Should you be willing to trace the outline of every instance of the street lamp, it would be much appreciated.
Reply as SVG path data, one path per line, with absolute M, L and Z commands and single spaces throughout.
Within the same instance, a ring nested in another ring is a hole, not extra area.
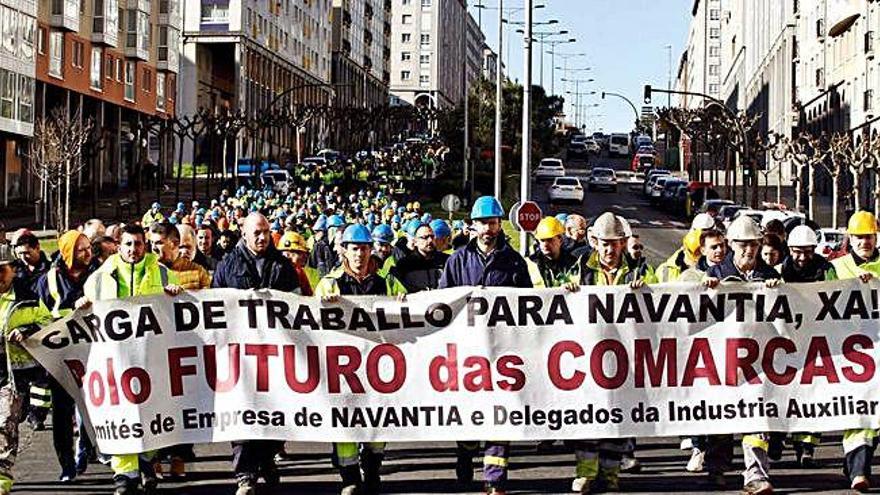
M 593 78 L 587 79 L 574 79 L 562 78 L 561 80 L 564 82 L 571 82 L 575 83 L 575 91 L 573 92 L 567 91 L 566 93 L 573 95 L 575 98 L 572 108 L 575 115 L 575 121 L 576 125 L 578 122 L 580 99 L 581 94 L 579 87 L 581 83 L 591 83 L 595 81 Z M 595 95 L 595 92 L 591 93 Z
M 577 42 L 577 38 L 570 38 L 566 40 L 552 40 L 548 42 L 551 48 L 550 52 L 551 56 L 551 95 L 555 95 L 555 48 L 557 45 Z M 543 62 L 542 64 L 542 72 L 543 70 Z
M 569 30 L 560 30 L 556 31 L 532 32 L 530 38 L 535 37 L 540 40 L 540 84 L 543 89 L 543 63 L 544 43 L 546 38 L 569 34 Z M 516 31 L 524 34 L 523 30 L 520 29 Z M 554 24 L 559 21 L 553 22 L 547 22 Z M 531 38 L 528 43 L 531 44 Z
M 555 67 L 554 70 L 562 70 L 564 76 L 561 80 L 566 83 L 564 87 L 564 91 L 568 91 L 569 87 L 567 83 L 571 81 L 570 79 L 565 79 L 569 77 L 569 73 L 576 72 L 584 72 L 592 70 L 592 67 L 576 68 L 568 68 L 566 58 L 565 62 L 564 67 Z M 576 56 L 585 56 L 585 54 L 568 54 L 569 58 Z M 572 113 L 574 113 L 574 109 L 572 106 Z M 562 56 L 561 54 L 557 54 L 558 56 Z
M 531 146 L 531 95 L 532 73 L 532 55 L 531 51 L 533 22 L 533 8 L 534 0 L 525 0 L 525 22 L 524 45 L 524 75 L 522 117 L 522 147 L 520 198 L 521 204 L 529 200 L 530 178 Z M 520 253 L 526 255 L 528 246 L 528 234 L 523 229 L 520 233 Z

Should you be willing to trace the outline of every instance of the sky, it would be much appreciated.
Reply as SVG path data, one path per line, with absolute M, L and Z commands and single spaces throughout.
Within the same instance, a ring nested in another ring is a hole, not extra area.
M 582 110 L 582 114 L 596 115 L 585 120 L 589 131 L 622 132 L 631 130 L 635 115 L 630 106 L 621 99 L 606 96 L 605 100 L 601 99 L 601 91 L 622 93 L 641 110 L 644 84 L 650 84 L 663 88 L 667 86 L 669 70 L 669 51 L 665 46 L 672 45 L 672 71 L 673 83 L 680 57 L 686 45 L 692 0 L 534 0 L 535 5 L 543 3 L 546 7 L 534 10 L 534 22 L 559 21 L 556 25 L 535 26 L 535 32 L 567 30 L 568 34 L 545 38 L 563 40 L 576 37 L 577 42 L 555 45 L 556 53 L 585 53 L 586 56 L 568 58 L 568 68 L 593 68 L 588 71 L 568 72 L 568 79 L 595 79 L 592 83 L 579 83 L 579 92 L 597 91 L 595 96 L 582 96 L 583 102 L 600 106 Z M 514 31 L 522 26 L 512 26 L 505 29 L 505 41 L 502 55 L 511 78 L 523 82 L 523 35 Z M 482 0 L 469 0 L 469 9 L 476 20 L 482 12 L 481 26 L 492 49 L 498 52 L 498 0 L 483 0 L 484 10 L 476 7 Z M 504 0 L 505 17 L 517 21 L 523 21 L 525 0 Z M 539 45 L 536 39 L 533 49 L 533 84 L 540 84 L 540 70 Z M 551 87 L 551 55 L 544 53 L 544 86 L 549 93 Z M 563 70 L 555 70 L 555 94 L 564 94 Z M 658 106 L 666 106 L 666 96 L 655 94 L 653 103 Z M 557 56 L 555 66 L 564 67 L 564 57 Z M 545 52 L 550 52 L 550 46 L 545 43 Z M 511 13 L 508 8 L 521 11 Z

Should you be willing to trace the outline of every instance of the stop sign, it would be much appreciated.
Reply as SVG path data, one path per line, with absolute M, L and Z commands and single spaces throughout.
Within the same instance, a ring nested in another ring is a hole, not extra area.
M 530 201 L 526 201 L 519 206 L 516 216 L 517 222 L 520 229 L 528 232 L 532 232 L 536 229 L 542 218 L 542 212 L 537 203 Z

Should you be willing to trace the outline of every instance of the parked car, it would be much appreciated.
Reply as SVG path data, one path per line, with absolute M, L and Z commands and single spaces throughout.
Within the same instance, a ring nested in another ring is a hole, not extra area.
M 591 171 L 590 175 L 587 180 L 589 192 L 599 189 L 606 189 L 617 193 L 617 183 L 616 174 L 613 169 L 600 167 L 594 167 Z
M 654 179 L 651 184 L 651 188 L 649 198 L 652 204 L 659 204 L 666 182 L 670 180 L 676 180 L 676 178 L 670 175 L 662 175 L 664 176 L 659 176 Z
M 288 194 L 290 187 L 294 184 L 295 180 L 294 176 L 286 169 L 272 169 L 262 173 L 260 177 L 262 185 L 270 188 L 276 193 L 284 195 Z
M 671 209 L 675 201 L 675 198 L 679 187 L 687 188 L 687 181 L 673 177 L 666 180 L 663 185 L 663 190 L 660 192 L 659 203 L 664 209 Z
M 597 154 L 601 153 L 601 147 L 598 142 L 591 138 L 588 138 L 583 142 L 586 148 L 588 153 Z
M 634 172 L 625 170 L 623 171 L 616 171 L 616 175 L 618 184 L 643 184 L 645 179 L 645 175 L 640 172 Z
M 575 177 L 557 177 L 548 190 L 549 203 L 574 202 L 580 204 L 584 199 L 584 191 L 579 179 Z
M 659 169 L 653 169 L 645 172 L 645 180 L 643 186 L 643 194 L 650 197 L 652 193 L 653 187 L 658 179 L 661 177 L 669 176 L 670 174 L 669 170 Z
M 584 142 L 572 142 L 568 147 L 567 153 L 567 157 L 569 160 L 576 159 L 588 159 L 588 150 Z
M 720 218 L 725 228 L 732 222 L 736 215 L 740 210 L 746 209 L 745 205 L 734 204 L 723 206 L 719 210 L 717 218 Z
M 608 143 L 608 136 L 601 132 L 595 132 L 592 136 L 593 140 L 602 147 L 607 147 Z
M 644 146 L 649 146 L 653 149 L 653 142 L 650 136 L 644 135 L 639 135 L 634 138 L 633 143 L 633 148 L 638 149 Z
M 723 206 L 734 205 L 736 204 L 733 201 L 724 199 L 709 199 L 704 201 L 699 210 L 699 213 L 709 213 L 710 211 L 714 211 L 718 214 Z
M 562 160 L 555 158 L 546 158 L 541 160 L 534 173 L 535 178 L 539 181 L 544 180 L 550 180 L 557 177 L 565 177 L 565 169 Z

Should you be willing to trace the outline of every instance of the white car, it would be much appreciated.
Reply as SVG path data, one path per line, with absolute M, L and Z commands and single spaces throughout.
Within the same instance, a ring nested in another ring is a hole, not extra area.
M 609 156 L 620 156 L 622 157 L 630 155 L 630 138 L 629 134 L 615 133 L 609 137 Z
M 601 152 L 601 148 L 600 144 L 595 141 L 593 138 L 588 138 L 583 142 L 586 148 L 587 152 L 595 154 L 599 154 Z
M 555 158 L 543 158 L 533 174 L 537 180 L 548 180 L 559 177 L 565 177 L 565 169 L 562 160 Z
M 644 183 L 645 178 L 644 173 L 638 172 L 634 172 L 627 170 L 622 171 L 615 171 L 618 184 L 640 184 Z
M 584 191 L 579 179 L 575 177 L 557 177 L 548 190 L 548 194 L 550 203 L 554 203 L 570 201 L 571 202 L 582 203 L 584 199 Z
M 613 169 L 607 168 L 594 167 L 588 179 L 588 190 L 593 191 L 597 189 L 606 189 L 617 193 L 617 180 L 615 171 Z

